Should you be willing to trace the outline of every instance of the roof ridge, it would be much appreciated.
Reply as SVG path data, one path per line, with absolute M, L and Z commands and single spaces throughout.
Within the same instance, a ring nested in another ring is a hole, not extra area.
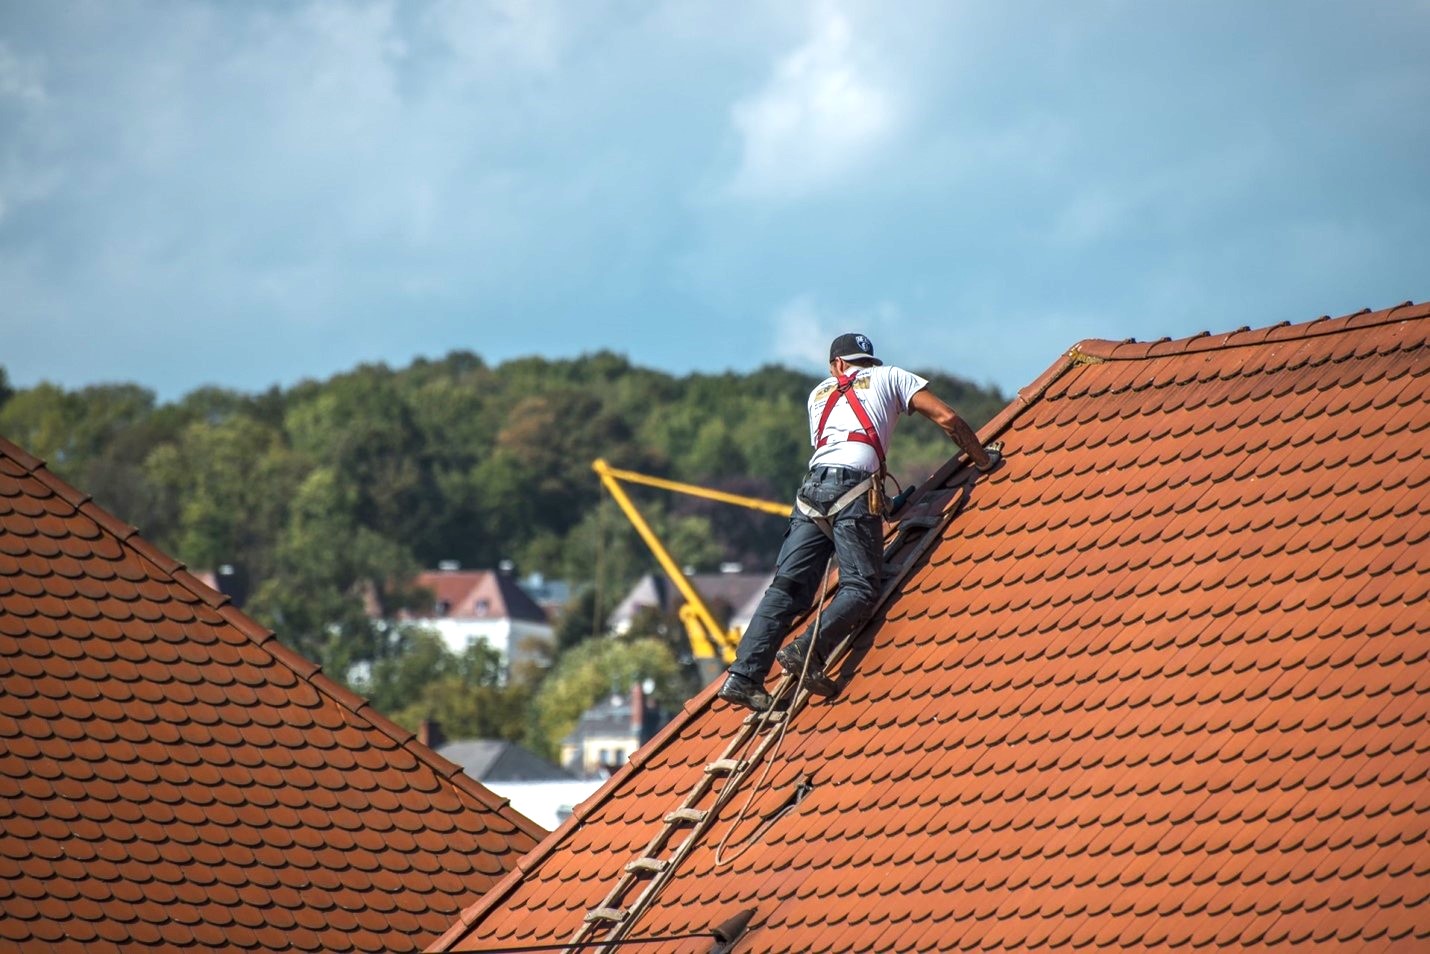
M 230 598 L 204 583 L 181 563 L 164 553 L 141 535 L 140 531 L 95 502 L 91 495 L 83 494 L 48 468 L 45 460 L 31 454 L 0 434 L 0 455 L 12 458 L 30 474 L 127 548 L 196 598 L 216 611 L 223 619 L 300 679 L 341 707 L 362 718 L 453 785 L 468 792 L 485 807 L 501 814 L 540 844 L 550 833 L 511 807 L 510 800 L 498 796 L 464 773 L 460 766 L 444 758 L 371 706 L 369 701 L 352 692 L 321 671 L 321 666 L 281 643 L 275 633 L 233 606 Z
M 1108 339 L 1086 339 L 1073 346 L 1066 355 L 1080 362 L 1137 360 L 1175 356 L 1188 353 L 1254 346 L 1317 337 L 1430 316 L 1430 302 L 1417 303 L 1409 300 L 1393 307 L 1374 312 L 1368 309 L 1334 318 L 1324 315 L 1309 321 L 1297 323 L 1286 321 L 1254 329 L 1245 326 L 1219 334 L 1203 331 L 1191 336 L 1177 339 L 1166 337 L 1150 342 L 1139 342 L 1132 338 L 1116 341 Z M 1409 313 L 1398 315 L 1394 313 L 1407 308 L 1412 309 Z

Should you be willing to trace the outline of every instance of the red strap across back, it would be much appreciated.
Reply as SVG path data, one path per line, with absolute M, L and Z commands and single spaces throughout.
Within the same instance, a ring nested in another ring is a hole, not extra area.
M 856 373 L 848 375 L 837 375 L 835 389 L 827 401 L 818 424 L 819 438 L 815 448 L 821 448 L 829 442 L 824 433 L 827 422 L 835 406 L 841 397 L 846 399 L 862 428 L 862 432 L 852 431 L 848 433 L 846 439 L 869 444 L 874 448 L 882 468 L 885 460 L 885 453 L 871 419 L 852 388 L 857 375 Z

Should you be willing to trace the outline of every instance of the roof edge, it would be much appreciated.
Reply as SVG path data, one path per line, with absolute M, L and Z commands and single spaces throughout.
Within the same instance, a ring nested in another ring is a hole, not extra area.
M 360 717 L 432 770 L 437 775 L 472 796 L 481 805 L 506 817 L 516 828 L 536 840 L 538 845 L 549 838 L 547 830 L 509 806 L 510 800 L 499 797 L 465 774 L 459 767 L 417 740 L 414 734 L 397 725 L 362 698 L 323 673 L 319 664 L 307 659 L 278 640 L 275 633 L 233 606 L 229 598 L 203 583 L 182 564 L 160 550 L 129 525 L 48 469 L 47 464 L 0 434 L 0 455 L 11 457 L 32 476 L 71 505 L 173 583 L 190 592 L 198 600 L 215 610 L 225 621 L 261 648 L 275 661 L 337 705 Z
M 1195 335 L 1178 339 L 1164 338 L 1150 342 L 1139 342 L 1131 338 L 1120 341 L 1104 339 L 1085 339 L 1068 351 L 1080 360 L 1107 361 L 1140 360 L 1306 339 L 1401 321 L 1430 316 L 1430 303 L 1407 301 L 1392 307 L 1373 312 L 1369 309 L 1334 318 L 1324 315 L 1307 322 L 1293 323 L 1286 321 L 1254 329 L 1245 326 L 1220 334 L 1203 331 Z

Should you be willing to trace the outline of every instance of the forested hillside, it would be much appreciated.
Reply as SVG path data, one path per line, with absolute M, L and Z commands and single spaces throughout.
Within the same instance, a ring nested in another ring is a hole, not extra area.
M 480 654 L 454 661 L 423 637 L 374 626 L 364 613 L 361 593 L 370 592 L 388 614 L 423 600 L 408 583 L 418 570 L 448 559 L 476 569 L 511 560 L 519 570 L 571 581 L 580 604 L 561 631 L 563 650 L 592 633 L 591 616 L 654 565 L 619 513 L 606 503 L 589 464 L 599 455 L 617 466 L 776 500 L 789 499 L 809 452 L 803 402 L 816 378 L 773 365 L 746 373 L 669 375 L 604 352 L 571 360 L 519 359 L 491 367 L 475 354 L 456 352 L 399 369 L 369 364 L 333 378 L 255 394 L 202 388 L 171 404 L 132 384 L 10 389 L 0 369 L 0 433 L 48 462 L 50 467 L 194 569 L 231 565 L 247 586 L 244 609 L 334 676 L 365 672 L 360 689 L 406 721 L 437 711 L 470 732 L 531 738 L 528 705 L 543 675 L 532 673 L 522 686 L 496 687 Z M 757 569 L 770 565 L 783 528 L 778 518 L 655 493 L 638 495 L 679 561 L 703 570 L 732 559 Z M 922 479 L 950 455 L 954 447 L 926 420 L 905 421 L 890 453 L 897 477 L 905 483 Z M 1007 402 L 996 392 L 935 372 L 931 387 L 979 426 Z

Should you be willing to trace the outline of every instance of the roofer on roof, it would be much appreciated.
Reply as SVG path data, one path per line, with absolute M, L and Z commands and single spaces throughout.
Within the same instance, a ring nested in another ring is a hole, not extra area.
M 718 694 L 720 698 L 757 711 L 767 710 L 773 701 L 762 685 L 776 658 L 785 670 L 799 675 L 810 653 L 804 685 L 817 695 L 833 695 L 837 688 L 825 673 L 822 654 L 864 623 L 873 611 L 882 585 L 882 511 L 885 452 L 900 413 L 918 413 L 933 421 L 970 456 L 978 470 L 987 472 L 998 464 L 999 452 L 981 447 L 973 430 L 945 403 L 928 390 L 925 378 L 877 360 L 870 340 L 862 334 L 842 334 L 831 343 L 828 377 L 812 390 L 807 403 L 813 452 L 776 562 L 775 575 L 739 644 L 738 654 Z M 810 607 L 832 550 L 841 571 L 836 595 L 820 616 L 818 641 L 811 651 L 809 630 L 776 654 L 794 619 Z

